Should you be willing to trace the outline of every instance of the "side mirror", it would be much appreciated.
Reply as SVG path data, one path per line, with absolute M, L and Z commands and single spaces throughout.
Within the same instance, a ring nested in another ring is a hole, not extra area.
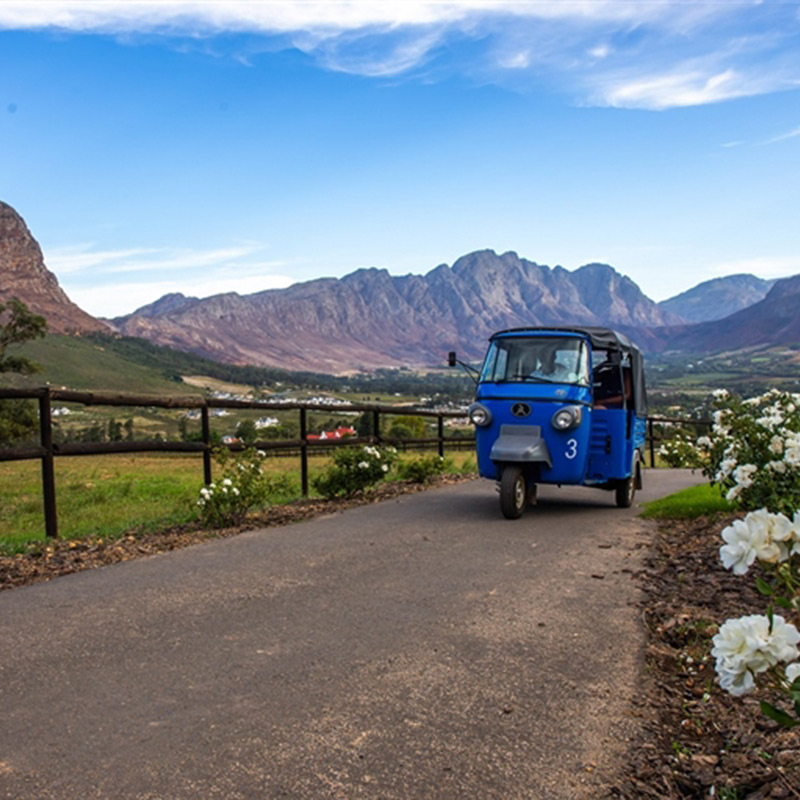
M 455 367 L 457 364 L 456 352 L 451 350 L 448 354 L 448 367 Z

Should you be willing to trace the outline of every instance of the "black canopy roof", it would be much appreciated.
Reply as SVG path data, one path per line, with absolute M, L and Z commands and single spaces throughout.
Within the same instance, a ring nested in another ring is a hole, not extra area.
M 604 349 L 615 349 L 625 351 L 638 351 L 639 348 L 635 345 L 623 334 L 608 328 L 593 326 L 572 326 L 568 327 L 558 326 L 533 326 L 529 327 L 508 329 L 496 332 L 491 338 L 508 333 L 541 332 L 557 332 L 578 333 L 588 336 L 593 347 Z

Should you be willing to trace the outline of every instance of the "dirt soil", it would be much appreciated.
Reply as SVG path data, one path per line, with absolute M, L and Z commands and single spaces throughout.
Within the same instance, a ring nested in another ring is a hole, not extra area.
M 752 695 L 741 698 L 731 697 L 716 685 L 710 640 L 726 619 L 752 613 L 765 614 L 768 601 L 755 590 L 755 575 L 736 576 L 723 568 L 719 558 L 720 532 L 734 517 L 719 515 L 688 521 L 662 522 L 641 579 L 645 594 L 642 611 L 649 636 L 639 713 L 645 720 L 642 738 L 631 747 L 628 773 L 618 784 L 611 796 L 630 798 L 720 798 L 724 800 L 758 800 L 769 798 L 800 798 L 800 728 L 784 729 L 760 713 L 759 699 L 781 705 L 780 695 Z
M 632 744 L 626 771 L 613 781 L 609 796 L 626 800 L 716 797 L 722 800 L 764 800 L 775 798 L 800 798 L 800 728 L 785 730 L 761 714 L 757 696 L 736 699 L 718 689 L 710 655 L 711 639 L 724 619 L 751 613 L 765 613 L 766 600 L 754 590 L 754 576 L 736 577 L 724 569 L 719 561 L 720 531 L 732 518 L 719 515 L 686 522 L 661 522 L 645 568 L 640 575 L 643 590 L 642 615 L 650 637 L 636 715 L 642 719 L 642 736 Z M 0 589 L 8 589 L 83 570 L 188 546 L 207 539 L 234 535 L 246 529 L 277 526 L 388 499 L 434 486 L 461 482 L 470 478 L 455 475 L 439 477 L 427 485 L 399 482 L 383 484 L 373 493 L 347 500 L 330 501 L 309 499 L 271 508 L 250 518 L 245 526 L 219 531 L 205 531 L 192 524 L 157 533 L 132 533 L 118 539 L 52 540 L 17 556 L 0 556 Z M 778 705 L 780 698 L 764 696 Z

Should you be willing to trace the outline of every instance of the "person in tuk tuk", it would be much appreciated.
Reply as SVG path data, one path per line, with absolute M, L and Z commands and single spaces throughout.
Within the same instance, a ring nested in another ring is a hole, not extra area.
M 530 376 L 551 382 L 566 383 L 577 383 L 580 378 L 580 351 L 576 349 L 564 349 L 555 343 L 551 343 L 541 348 L 538 357 L 538 365 Z

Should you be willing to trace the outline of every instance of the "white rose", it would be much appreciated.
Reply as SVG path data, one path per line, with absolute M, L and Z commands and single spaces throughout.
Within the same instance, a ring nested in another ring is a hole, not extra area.
M 752 543 L 749 529 L 743 520 L 735 520 L 732 525 L 723 529 L 721 535 L 726 544 L 720 548 L 720 558 L 725 568 L 730 569 L 737 575 L 745 574 L 756 559 L 756 550 Z
M 769 618 L 763 615 L 752 615 L 734 619 L 727 620 L 713 638 L 712 656 L 716 658 L 715 668 L 719 676 L 722 688 L 734 695 L 745 694 L 753 689 L 752 676 L 765 671 L 781 661 L 788 662 L 796 660 L 800 652 L 797 647 L 800 635 L 794 625 L 788 623 L 779 615 L 773 616 L 771 631 Z
M 757 466 L 750 464 L 745 464 L 737 467 L 733 473 L 733 477 L 737 484 L 743 488 L 748 488 L 753 485 L 753 476 L 757 473 L 758 469 Z

